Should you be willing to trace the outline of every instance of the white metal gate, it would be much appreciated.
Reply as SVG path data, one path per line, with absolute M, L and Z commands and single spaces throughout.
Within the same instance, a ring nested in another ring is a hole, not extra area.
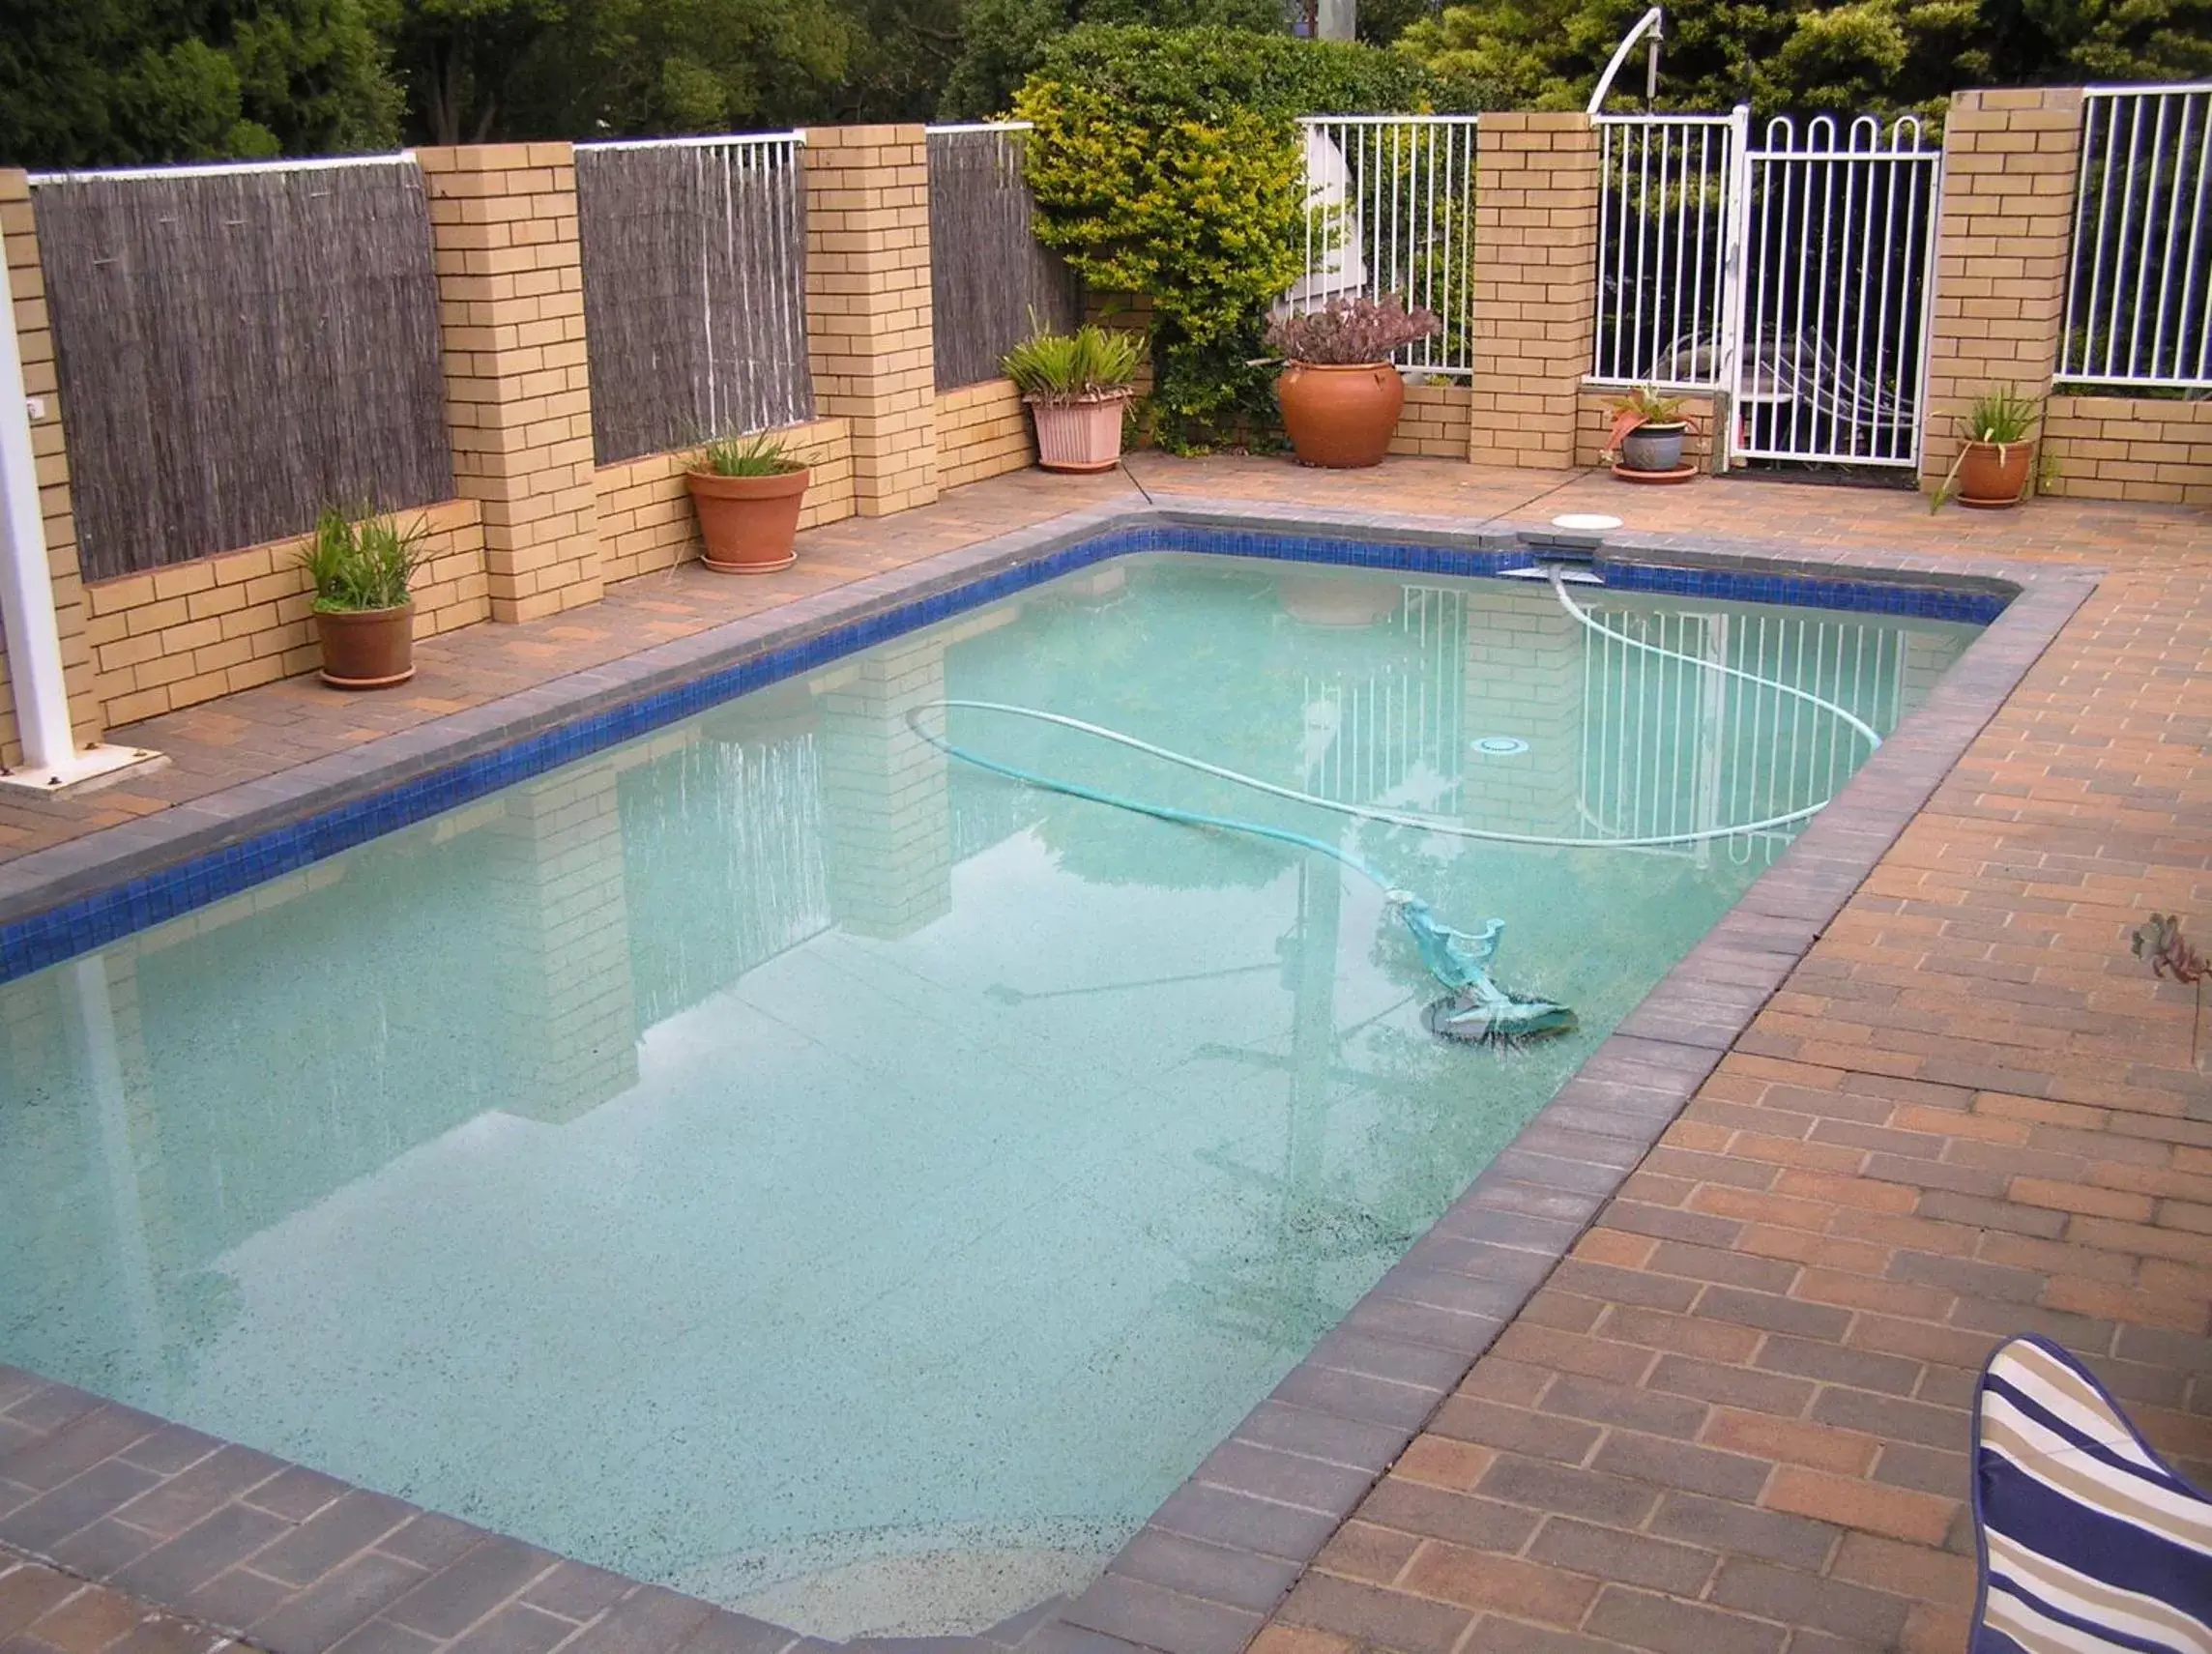
M 1769 121 L 1754 148 L 1747 108 L 1726 116 L 1598 116 L 1603 172 L 1598 265 L 1598 323 L 1593 380 L 1728 392 L 1732 415 L 1722 437 L 1729 456 L 1902 467 L 1917 464 L 1941 151 L 1924 146 L 1918 121 L 1906 116 L 1886 131 L 1871 116 L 1840 130 L 1833 117 L 1817 117 L 1800 132 L 1788 117 Z
M 1767 122 L 1763 148 L 1747 150 L 1741 196 L 1743 273 L 1738 288 L 1732 450 L 1742 456 L 1892 466 L 1917 465 L 1933 278 L 1940 149 L 1924 148 L 1918 119 L 1901 117 L 1885 134 L 1875 117 L 1859 117 L 1840 138 L 1835 120 L 1820 115 L 1799 135 L 1787 117 Z

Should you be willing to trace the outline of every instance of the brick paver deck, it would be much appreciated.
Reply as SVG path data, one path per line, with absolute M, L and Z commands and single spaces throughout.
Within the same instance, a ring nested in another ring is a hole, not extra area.
M 1600 478 L 1409 462 L 1335 477 L 1266 462 L 1145 459 L 1135 473 L 1148 489 L 1516 520 L 1606 508 L 1643 529 L 2090 564 L 2112 571 L 1601 1217 L 1283 1602 L 1258 1642 L 1262 1654 L 1340 1654 L 1361 1644 L 1417 1654 L 1587 1654 L 1628 1646 L 1667 1654 L 1820 1654 L 1962 1647 L 1972 1584 L 1963 1453 L 1972 1370 L 2003 1333 L 2040 1328 L 2089 1359 L 2164 1448 L 2200 1473 L 2212 1463 L 2212 1088 L 2188 1063 L 2191 998 L 2128 956 L 2126 932 L 2153 909 L 2200 915 L 2212 898 L 2212 518 L 2200 511 L 2041 502 L 2017 514 L 1931 516 L 1911 495 L 1733 481 L 1644 492 Z M 1111 495 L 1121 479 L 1070 483 L 1031 474 L 963 490 L 929 511 L 821 531 L 784 585 L 735 586 L 693 571 L 633 583 L 597 611 L 437 640 L 410 695 L 372 703 L 288 683 L 152 722 L 123 737 L 170 751 L 176 765 L 123 795 L 0 818 L 15 853 L 309 757 L 864 570 L 888 566 Z M 0 1654 L 215 1647 L 222 1639 L 0 1555 Z M 533 1608 L 532 1649 L 581 1646 Z M 1160 1590 L 1161 1624 L 1176 1623 L 1177 1594 Z

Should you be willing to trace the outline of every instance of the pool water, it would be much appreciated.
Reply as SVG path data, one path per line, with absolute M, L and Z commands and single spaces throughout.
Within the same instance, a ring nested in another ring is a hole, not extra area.
M 1658 837 L 1776 815 L 1825 796 L 1864 752 L 1828 715 L 1732 679 L 1589 637 L 1544 588 L 1167 555 L 1105 564 L 662 730 L 0 989 L 0 1358 L 571 1554 L 828 1636 L 975 1630 L 1085 1581 L 1429 1224 L 1785 844 L 1790 829 L 1638 850 L 1511 847 L 1355 821 L 1213 779 L 1065 729 L 938 702 L 1010 702 L 1077 715 L 1320 797 L 1537 836 Z M 1608 627 L 1832 694 L 1887 730 L 1965 645 L 1970 626 L 1583 591 Z M 951 759 L 915 726 L 965 747 L 1117 793 L 1266 822 L 1340 843 L 1465 930 L 1502 917 L 1499 980 L 1575 1007 L 1573 1035 L 1506 1051 L 1441 1043 L 1420 1020 L 1436 992 L 1374 885 L 1326 856 L 1028 789 Z

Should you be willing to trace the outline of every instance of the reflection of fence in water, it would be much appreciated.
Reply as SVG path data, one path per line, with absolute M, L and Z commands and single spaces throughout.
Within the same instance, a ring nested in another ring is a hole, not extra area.
M 746 972 L 830 926 L 820 741 L 809 731 L 771 740 L 701 740 L 622 777 L 625 880 L 631 912 L 632 963 L 640 1027 L 649 1027 L 696 1003 Z M 704 878 L 693 846 L 705 831 L 722 852 Z
M 1740 671 L 1769 676 L 1839 703 L 1883 733 L 1895 727 L 1916 674 L 1908 671 L 1910 634 L 1894 625 L 1802 616 L 1594 608 L 1593 617 L 1617 637 L 1590 636 L 1584 659 L 1585 711 L 1579 800 L 1583 830 L 1591 836 L 1654 837 L 1763 821 L 1823 801 L 1841 788 L 1865 756 L 1866 741 L 1837 717 L 1798 697 L 1637 649 L 1630 638 Z M 1734 861 L 1771 860 L 1792 839 L 1801 823 L 1714 841 L 1665 847 L 1672 854 L 1702 856 L 1717 847 Z
M 1460 806 L 1465 694 L 1467 595 L 1451 588 L 1406 585 L 1398 615 L 1388 624 L 1402 635 L 1401 664 L 1356 678 L 1305 676 L 1302 688 L 1308 727 L 1302 788 L 1336 801 L 1393 805 L 1452 814 Z

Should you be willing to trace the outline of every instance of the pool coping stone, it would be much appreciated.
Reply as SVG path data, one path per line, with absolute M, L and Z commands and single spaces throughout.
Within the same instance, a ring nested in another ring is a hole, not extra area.
M 1930 798 L 2099 581 L 2096 570 L 1640 534 L 1606 539 L 1601 566 L 1730 570 L 1928 587 L 2011 598 L 1877 753 L 1627 1016 L 1442 1215 L 1185 1480 L 1079 1597 L 1024 1610 L 975 1638 L 861 1638 L 842 1646 L 871 1654 L 1237 1654 L 1373 1486 L 1573 1246 Z M 581 1563 L 0 1365 L 0 1545 L 280 1654 L 816 1654 L 838 1645 Z M 1528 534 L 1414 515 L 1178 499 L 1172 506 L 1095 506 L 657 646 L 0 865 L 0 927 L 551 730 L 1123 530 L 1160 527 L 1363 538 L 1465 552 L 1531 550 Z

